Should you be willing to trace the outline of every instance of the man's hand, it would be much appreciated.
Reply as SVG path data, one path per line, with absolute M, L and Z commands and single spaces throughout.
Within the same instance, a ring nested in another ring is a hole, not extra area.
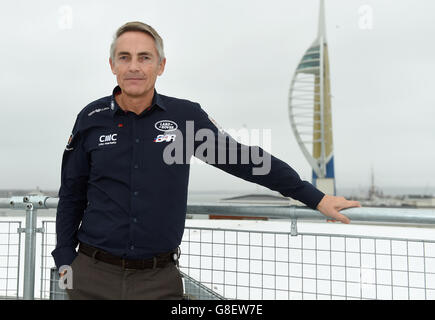
M 347 200 L 343 197 L 338 197 L 329 195 L 325 195 L 319 203 L 316 209 L 326 216 L 333 219 L 327 219 L 327 221 L 333 221 L 331 222 L 340 221 L 346 224 L 350 224 L 350 219 L 347 217 L 339 213 L 339 211 L 346 208 L 357 207 L 361 207 L 360 202 Z

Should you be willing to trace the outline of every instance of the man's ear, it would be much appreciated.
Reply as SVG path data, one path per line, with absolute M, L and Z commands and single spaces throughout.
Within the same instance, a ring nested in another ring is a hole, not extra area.
M 166 62 L 166 58 L 165 58 L 160 62 L 159 67 L 158 75 L 159 77 L 162 73 L 163 74 L 165 67 Z
M 116 75 L 115 71 L 114 70 L 114 64 L 111 58 L 109 56 L 109 63 L 113 74 Z

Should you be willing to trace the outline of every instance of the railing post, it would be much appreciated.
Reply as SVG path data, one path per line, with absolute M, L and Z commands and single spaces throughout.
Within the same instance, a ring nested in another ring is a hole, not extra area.
M 48 197 L 42 196 L 31 196 L 17 197 L 12 197 L 8 202 L 9 208 L 16 210 L 26 210 L 26 221 L 25 228 L 18 228 L 17 233 L 25 233 L 24 274 L 24 278 L 23 299 L 28 300 L 34 300 L 35 273 L 36 242 L 36 233 L 39 232 L 43 233 L 44 232 L 43 228 L 36 228 L 37 220 L 37 208 L 46 209 L 45 202 Z M 3 207 L 4 203 L 0 202 L 0 207 Z
M 9 202 L 10 208 L 15 210 L 26 209 L 26 221 L 25 228 L 20 228 L 16 231 L 19 233 L 25 232 L 24 274 L 24 278 L 23 299 L 28 300 L 34 300 L 35 272 L 36 242 L 36 233 L 39 232 L 43 233 L 44 232 L 43 228 L 36 228 L 37 220 L 37 208 L 46 208 L 44 203 L 47 197 L 33 196 L 25 196 L 23 197 L 12 197 Z
M 37 210 L 35 210 L 32 203 L 28 203 L 26 206 L 26 223 L 24 233 L 25 231 L 25 244 L 24 285 L 23 296 L 24 300 L 34 300 L 35 270 L 36 243 L 36 226 Z

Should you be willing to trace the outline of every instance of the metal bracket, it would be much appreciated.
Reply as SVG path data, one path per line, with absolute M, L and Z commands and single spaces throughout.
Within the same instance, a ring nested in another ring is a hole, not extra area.
M 12 197 L 9 202 L 10 206 L 10 209 L 25 210 L 46 209 L 45 202 L 48 197 L 46 196 L 41 196 L 28 195 L 19 197 L 21 196 Z
M 296 218 L 292 218 L 291 221 L 291 228 L 290 235 L 292 236 L 296 236 L 298 235 L 297 226 L 297 220 Z
M 290 233 L 291 236 L 296 236 L 298 235 L 297 226 L 297 220 L 296 211 L 294 206 L 293 205 L 290 209 L 291 228 Z
M 17 228 L 17 233 L 25 233 L 29 231 L 31 231 L 26 228 Z M 45 231 L 45 230 L 42 226 L 41 228 L 37 228 L 33 229 L 36 231 L 34 232 L 40 233 L 44 233 Z

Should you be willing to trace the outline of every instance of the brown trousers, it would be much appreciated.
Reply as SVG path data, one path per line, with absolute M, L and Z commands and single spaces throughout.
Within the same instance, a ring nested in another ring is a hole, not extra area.
M 145 269 L 141 270 L 125 269 L 121 267 L 96 260 L 80 252 L 71 264 L 72 272 L 72 289 L 65 289 L 70 300 L 108 299 L 113 300 L 154 300 L 158 299 L 173 300 L 181 300 L 183 297 L 183 285 L 181 275 L 177 267 L 174 263 L 168 263 L 164 268 Z

